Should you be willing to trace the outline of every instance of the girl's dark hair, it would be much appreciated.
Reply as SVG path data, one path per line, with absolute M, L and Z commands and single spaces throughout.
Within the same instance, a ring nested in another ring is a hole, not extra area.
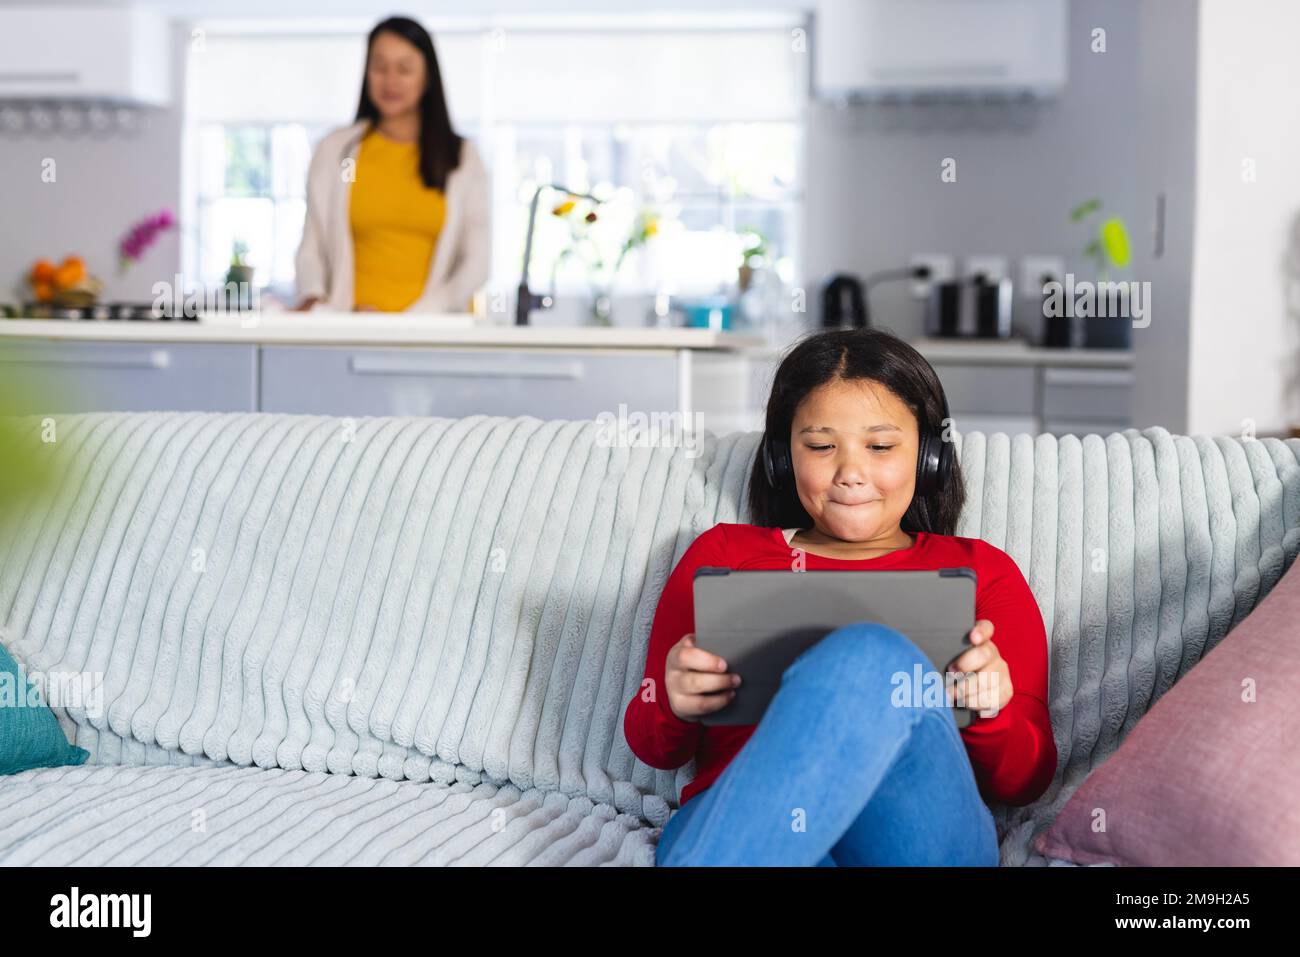
M 871 380 L 884 386 L 910 408 L 921 432 L 943 429 L 948 406 L 940 380 L 927 360 L 906 342 L 885 330 L 868 328 L 826 330 L 809 334 L 794 344 L 782 360 L 776 372 L 766 408 L 765 431 L 750 472 L 749 505 L 753 525 L 810 528 L 814 523 L 800 501 L 792 482 L 786 489 L 774 490 L 767 481 L 763 461 L 763 447 L 772 435 L 790 442 L 796 408 L 813 389 L 833 380 Z M 948 457 L 934 492 L 913 499 L 900 524 L 905 532 L 923 531 L 952 536 L 965 503 L 964 487 L 954 454 Z
M 420 102 L 419 168 L 424 187 L 445 190 L 447 177 L 459 164 L 462 137 L 453 130 L 436 55 L 430 35 L 418 22 L 406 17 L 391 17 L 377 24 L 371 31 L 367 40 L 366 69 L 356 119 L 378 123 L 380 114 L 368 91 L 368 71 L 374 39 L 382 32 L 391 33 L 413 44 L 423 56 L 426 70 L 426 87 Z

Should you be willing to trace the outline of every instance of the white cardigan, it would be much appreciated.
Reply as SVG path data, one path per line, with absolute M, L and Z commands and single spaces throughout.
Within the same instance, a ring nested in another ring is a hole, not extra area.
M 306 187 L 306 213 L 302 239 L 295 260 L 298 298 L 314 296 L 322 300 L 321 307 L 334 311 L 351 311 L 354 307 L 354 258 L 349 212 L 351 184 L 360 142 L 370 123 L 364 120 L 330 132 L 318 144 L 311 159 Z M 490 261 L 490 222 L 487 172 L 475 146 L 464 138 L 458 167 L 449 173 L 444 193 L 446 213 L 422 294 L 408 309 L 427 312 L 467 312 L 472 295 L 488 280 Z

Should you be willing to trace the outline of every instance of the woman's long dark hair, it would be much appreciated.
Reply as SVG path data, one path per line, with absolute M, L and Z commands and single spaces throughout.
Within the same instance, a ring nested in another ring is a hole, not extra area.
M 827 330 L 806 335 L 788 351 L 776 371 L 766 409 L 765 431 L 750 472 L 749 504 L 753 524 L 764 527 L 809 528 L 815 524 L 803 506 L 792 483 L 782 490 L 773 489 L 767 480 L 763 463 L 763 446 L 771 435 L 789 441 L 797 407 L 811 391 L 832 380 L 872 380 L 887 388 L 910 408 L 921 431 L 943 428 L 948 406 L 941 382 L 928 361 L 906 342 L 885 330 L 869 328 Z M 966 496 L 955 454 L 949 457 L 935 490 L 926 496 L 914 497 L 899 526 L 906 532 L 924 531 L 953 536 Z
M 380 113 L 369 93 L 367 77 L 373 41 L 382 32 L 389 32 L 413 44 L 423 56 L 426 70 L 426 87 L 420 102 L 419 168 L 424 187 L 445 190 L 447 177 L 459 164 L 462 138 L 452 127 L 437 59 L 430 35 L 418 22 L 406 17 L 391 17 L 377 24 L 367 38 L 366 68 L 356 119 L 378 124 Z

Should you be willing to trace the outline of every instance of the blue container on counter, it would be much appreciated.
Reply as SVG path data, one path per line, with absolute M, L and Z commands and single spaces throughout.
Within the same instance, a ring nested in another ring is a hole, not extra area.
M 686 327 L 710 329 L 716 331 L 730 330 L 732 326 L 732 305 L 725 295 L 678 301 L 677 305 L 683 312 Z

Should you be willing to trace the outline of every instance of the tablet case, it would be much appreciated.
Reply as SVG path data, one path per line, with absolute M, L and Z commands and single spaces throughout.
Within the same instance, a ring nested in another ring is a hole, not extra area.
M 742 675 L 742 683 L 730 704 L 699 719 L 703 725 L 757 725 L 779 686 L 783 672 L 794 659 L 839 626 L 862 621 L 878 622 L 896 629 L 916 643 L 940 672 L 969 646 L 969 633 L 975 622 L 976 574 L 967 567 L 930 570 L 817 570 L 797 572 L 778 570 L 735 570 L 723 567 L 704 566 L 696 569 L 693 584 L 696 645 L 726 659 L 729 671 Z M 974 714 L 965 707 L 952 709 L 958 728 L 969 726 Z

